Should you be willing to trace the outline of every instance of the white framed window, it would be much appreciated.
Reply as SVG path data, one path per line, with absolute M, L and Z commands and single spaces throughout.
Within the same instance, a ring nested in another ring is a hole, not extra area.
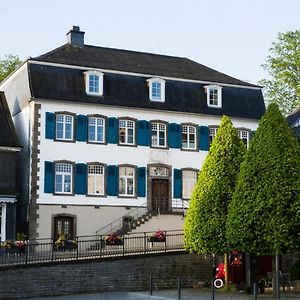
M 209 127 L 209 134 L 210 144 L 211 144 L 213 140 L 217 133 L 218 129 L 218 127 Z
M 6 240 L 6 206 L 5 204 L 3 205 L 0 204 L 0 242 Z
M 70 141 L 74 140 L 74 135 L 73 131 L 74 125 L 74 118 L 72 115 L 64 114 L 58 114 L 60 113 L 56 114 L 56 139 L 59 140 L 63 140 Z
M 90 95 L 102 96 L 103 94 L 103 78 L 104 74 L 98 71 L 86 71 L 88 72 L 84 72 L 85 78 L 86 93 Z
M 165 100 L 165 80 L 164 80 L 160 78 L 151 78 L 147 80 L 149 88 L 149 99 L 152 101 L 164 102 Z
M 221 86 L 213 85 L 207 85 L 209 86 L 205 86 L 205 88 L 207 95 L 207 105 L 210 107 L 222 108 L 222 88 Z
M 122 196 L 127 196 L 134 197 L 135 195 L 135 168 L 133 167 L 120 167 L 119 170 L 119 195 Z
M 151 146 L 154 147 L 166 147 L 166 137 L 167 131 L 166 124 L 157 122 L 153 122 L 152 124 L 151 122 Z
M 193 150 L 197 149 L 197 143 L 196 138 L 197 134 L 197 127 L 192 125 L 182 125 L 182 149 L 188 149 Z
M 89 142 L 100 143 L 104 143 L 105 141 L 105 119 L 101 117 L 97 117 L 89 116 L 88 119 L 88 140 Z
M 119 120 L 119 144 L 130 145 L 135 145 L 135 121 L 129 120 L 127 120 L 123 119 L 125 120 Z
M 194 170 L 183 170 L 182 173 L 182 189 L 183 189 L 182 193 L 182 197 L 185 199 L 190 199 L 195 186 L 197 180 L 198 172 Z
M 72 194 L 73 190 L 73 165 L 68 163 L 55 163 L 55 193 L 60 194 Z
M 246 148 L 248 148 L 249 144 L 249 132 L 248 130 L 238 129 L 237 128 L 237 132 L 239 137 L 243 142 Z
M 105 167 L 102 165 L 97 164 L 93 165 L 88 165 L 88 195 L 96 195 L 101 196 L 105 195 Z

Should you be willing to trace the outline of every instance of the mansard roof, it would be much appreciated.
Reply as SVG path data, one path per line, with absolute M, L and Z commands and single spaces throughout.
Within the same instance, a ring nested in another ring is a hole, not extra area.
M 120 71 L 133 73 L 146 74 L 150 75 L 185 79 L 202 81 L 256 87 L 257 86 L 237 79 L 217 71 L 186 58 L 163 55 L 141 52 L 85 45 L 80 47 L 69 44 L 64 45 L 38 57 L 32 58 L 35 60 L 47 62 L 102 69 Z
M 4 93 L 0 91 L 0 147 L 20 147 L 20 143 L 16 133 L 14 125 L 11 116 L 7 103 Z
M 165 87 L 165 102 L 153 102 L 149 100 L 149 94 L 147 84 L 147 78 L 142 76 L 138 76 L 105 72 L 104 77 L 103 96 L 93 96 L 86 94 L 85 84 L 83 75 L 85 71 L 81 69 L 31 63 L 29 65 L 29 70 L 32 98 L 47 99 L 54 101 L 68 101 L 72 103 L 82 103 L 100 104 L 116 106 L 149 109 L 216 115 L 221 115 L 225 114 L 232 117 L 259 119 L 265 111 L 265 107 L 261 90 L 257 88 L 249 87 L 223 86 L 222 91 L 222 108 L 216 108 L 208 107 L 207 102 L 207 95 L 204 87 L 208 84 L 202 84 L 197 82 L 193 82 L 176 80 L 166 80 Z

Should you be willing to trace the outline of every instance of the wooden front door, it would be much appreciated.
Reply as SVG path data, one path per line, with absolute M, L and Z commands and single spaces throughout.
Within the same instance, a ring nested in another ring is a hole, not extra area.
M 73 217 L 64 216 L 54 217 L 54 240 L 56 240 L 58 239 L 60 235 L 64 235 L 66 239 L 70 240 L 74 240 L 73 229 L 74 221 Z
M 153 179 L 152 182 L 152 210 L 156 212 L 164 212 L 168 211 L 169 207 L 169 181 L 165 179 Z

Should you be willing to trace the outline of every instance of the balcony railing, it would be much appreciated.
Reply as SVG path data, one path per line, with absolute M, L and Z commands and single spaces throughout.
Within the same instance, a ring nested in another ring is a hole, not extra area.
M 15 243 L 11 243 L 11 247 L 2 245 L 0 249 L 0 267 L 20 265 L 29 265 L 45 263 L 85 260 L 99 258 L 148 254 L 152 253 L 173 252 L 184 251 L 183 238 L 183 231 L 163 231 L 165 239 L 154 239 L 155 232 L 133 233 L 120 236 L 115 239 L 107 240 L 108 236 L 103 235 L 87 236 L 78 236 L 74 241 L 68 241 L 64 244 L 58 245 L 54 239 L 44 239 L 28 240 L 17 247 Z

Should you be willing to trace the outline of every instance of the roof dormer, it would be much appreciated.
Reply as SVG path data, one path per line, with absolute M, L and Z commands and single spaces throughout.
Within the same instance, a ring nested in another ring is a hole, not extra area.
M 208 107 L 222 108 L 222 87 L 217 85 L 208 85 L 204 87 L 207 95 L 207 103 Z
M 160 102 L 164 102 L 165 100 L 165 80 L 155 77 L 156 78 L 151 78 L 147 80 L 149 88 L 149 99 L 152 101 Z

